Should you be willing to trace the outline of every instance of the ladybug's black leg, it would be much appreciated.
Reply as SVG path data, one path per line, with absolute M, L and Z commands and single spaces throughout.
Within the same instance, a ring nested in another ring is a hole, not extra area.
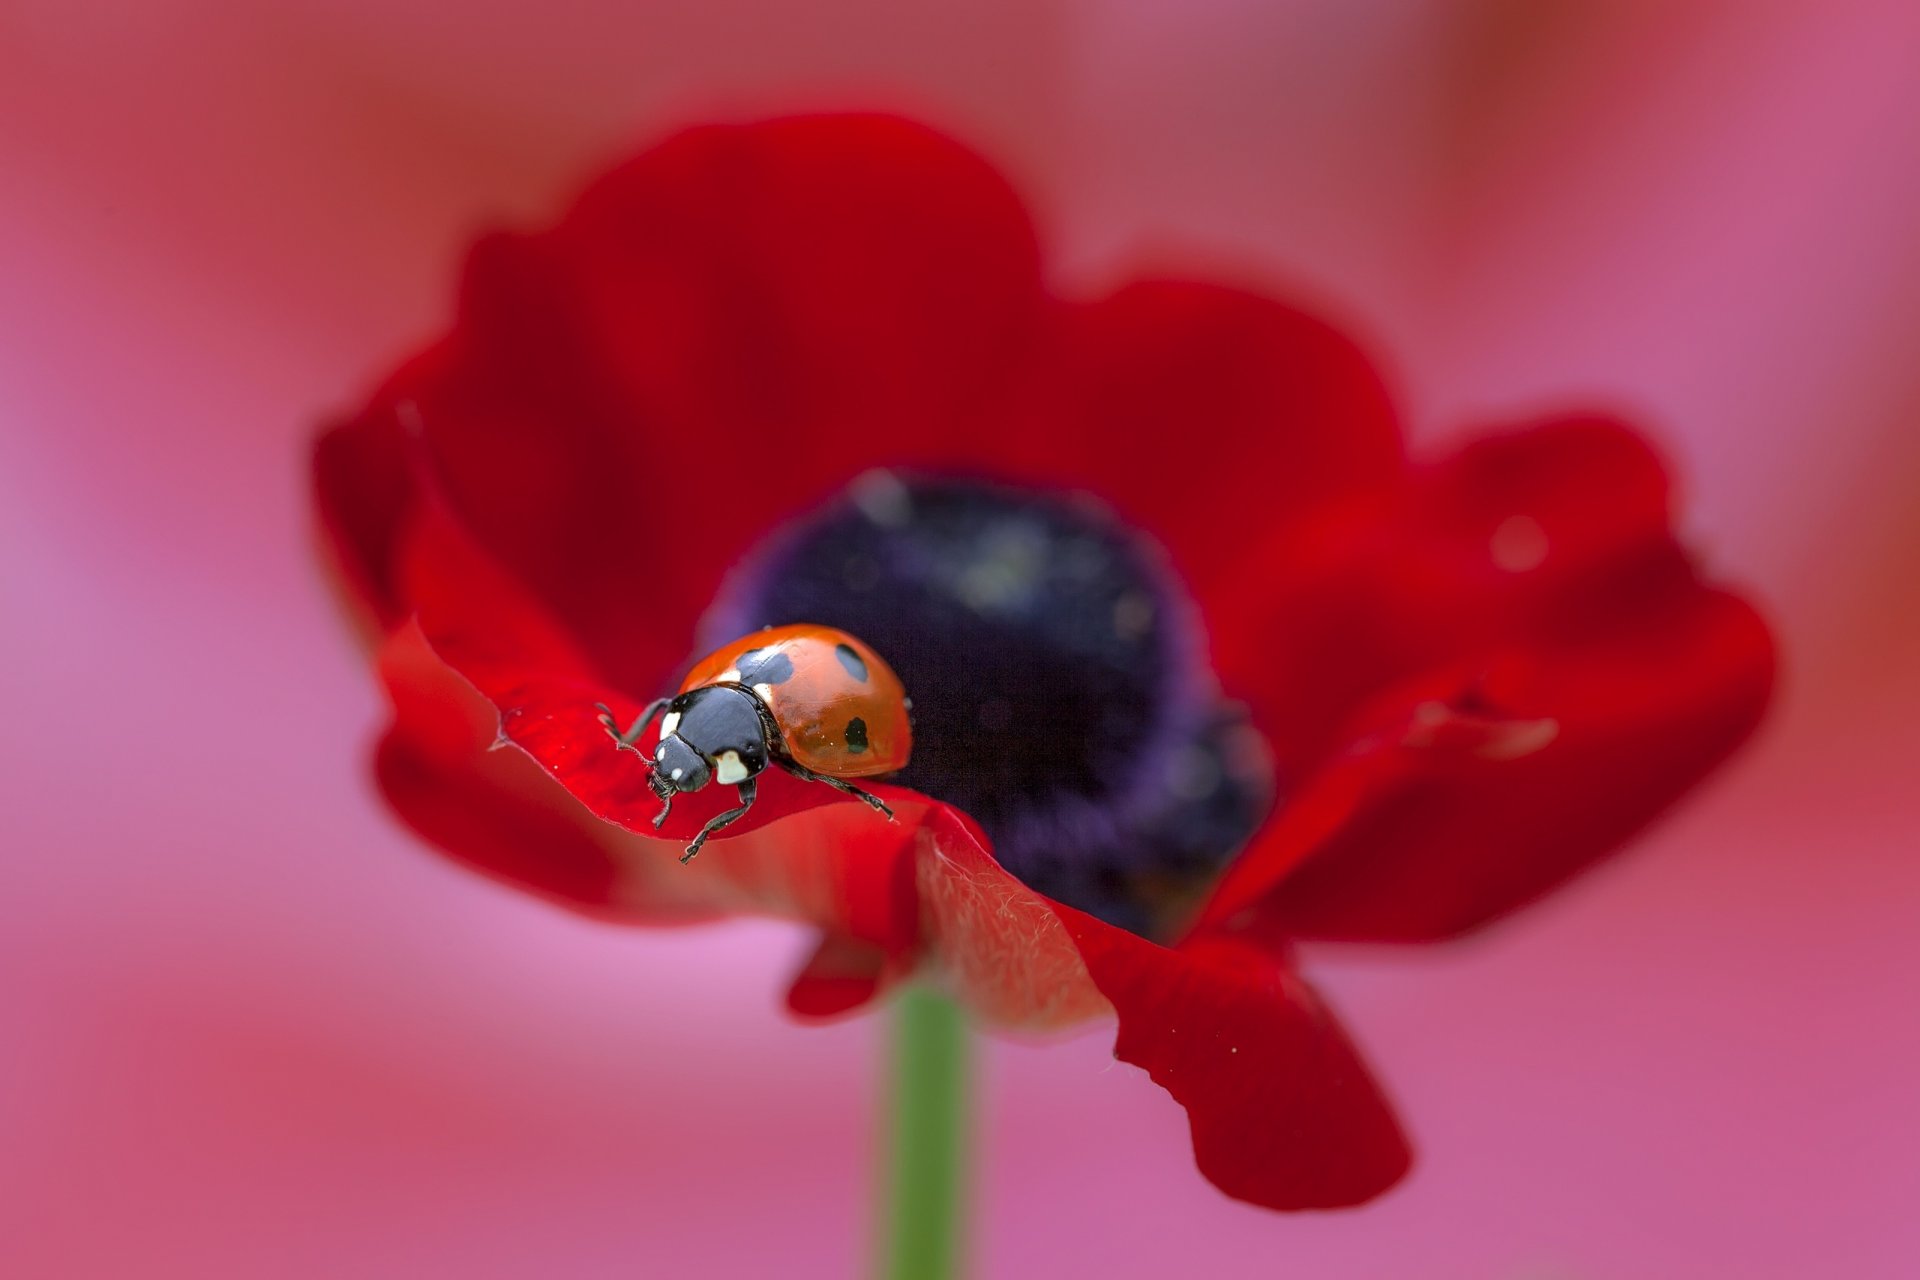
M 893 811 L 883 800 L 860 787 L 841 779 L 815 772 L 791 760 L 781 758 L 776 761 L 785 771 L 802 780 L 823 783 L 844 793 L 858 798 L 891 820 L 894 816 Z
M 649 704 L 638 719 L 624 733 L 619 731 L 610 708 L 600 703 L 595 704 L 600 714 L 598 718 L 603 727 L 620 747 L 637 750 L 635 744 L 655 718 L 668 706 L 671 700 L 667 698 L 660 698 Z
M 670 815 L 672 800 L 675 793 L 669 792 L 662 796 L 662 808 L 651 822 L 654 828 L 659 829 L 666 821 Z
M 717 815 L 706 823 L 687 848 L 680 861 L 685 864 L 695 857 L 708 837 L 746 815 L 754 803 L 758 780 L 751 777 L 739 784 L 737 789 L 741 804 L 736 808 Z

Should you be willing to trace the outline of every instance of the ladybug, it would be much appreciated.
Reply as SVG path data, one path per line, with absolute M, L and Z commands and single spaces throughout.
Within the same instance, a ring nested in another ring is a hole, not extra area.
M 798 624 L 764 629 L 721 648 L 695 664 L 674 697 L 655 700 L 627 730 L 620 732 L 609 708 L 599 703 L 599 720 L 620 748 L 640 752 L 635 744 L 657 717 L 660 721 L 660 738 L 648 766 L 648 782 L 664 805 L 652 823 L 657 829 L 667 819 L 675 794 L 698 791 L 712 781 L 737 787 L 740 804 L 706 822 L 680 860 L 690 862 L 710 836 L 746 815 L 756 798 L 757 776 L 771 764 L 802 780 L 822 783 L 861 799 L 891 820 L 893 811 L 879 798 L 848 780 L 892 773 L 907 764 L 911 748 L 910 702 L 897 675 L 872 649 L 848 633 L 822 625 Z

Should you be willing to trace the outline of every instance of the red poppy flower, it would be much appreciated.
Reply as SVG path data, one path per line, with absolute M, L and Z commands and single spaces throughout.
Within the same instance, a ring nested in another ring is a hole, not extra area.
M 1408 460 L 1382 380 L 1352 341 L 1280 302 L 1212 284 L 1152 280 L 1089 302 L 1047 288 L 1028 215 L 1002 178 L 950 140 L 896 119 L 847 116 L 693 130 L 640 155 L 598 181 L 550 232 L 485 239 L 471 255 L 452 328 L 319 443 L 318 502 L 345 591 L 371 626 L 395 715 L 377 756 L 387 800 L 426 840 L 483 872 L 596 916 L 661 923 L 753 911 L 811 921 L 822 940 L 788 997 L 802 1016 L 846 1013 L 910 971 L 934 976 L 991 1025 L 1047 1029 L 1113 1011 L 1118 1057 L 1141 1066 L 1189 1110 L 1199 1168 L 1227 1194 L 1277 1209 L 1354 1204 L 1393 1184 L 1410 1159 L 1399 1126 L 1349 1041 L 1293 965 L 1296 940 L 1431 941 L 1467 932 L 1544 894 L 1619 845 L 1712 769 L 1755 727 L 1771 688 L 1771 639 L 1748 604 L 1702 582 L 1672 536 L 1667 478 L 1647 444 L 1613 421 L 1570 417 L 1490 434 L 1441 458 Z M 889 657 L 915 699 L 916 755 L 885 795 L 898 820 L 782 775 L 766 776 L 753 812 L 683 867 L 679 847 L 731 797 L 688 796 L 660 833 L 643 768 L 608 742 L 594 704 L 631 716 L 704 650 L 766 623 L 842 625 Z

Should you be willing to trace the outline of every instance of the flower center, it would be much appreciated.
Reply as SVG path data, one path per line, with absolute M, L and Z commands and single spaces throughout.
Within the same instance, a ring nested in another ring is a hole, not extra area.
M 706 640 L 723 641 L 765 625 L 814 621 L 858 634 L 895 667 L 912 699 L 915 744 L 909 765 L 893 780 L 964 810 L 988 832 L 1001 865 L 1038 891 L 1142 934 L 1158 936 L 1177 926 L 1183 907 L 1243 845 L 1270 807 L 1272 788 L 1266 752 L 1236 709 L 1220 701 L 1205 662 L 1196 612 L 1159 550 L 1092 500 L 974 482 L 872 472 L 817 511 L 772 536 L 749 557 L 705 622 Z

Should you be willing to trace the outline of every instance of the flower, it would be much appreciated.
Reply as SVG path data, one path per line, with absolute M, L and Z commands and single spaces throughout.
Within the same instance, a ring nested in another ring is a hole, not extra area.
M 1087 302 L 1048 290 L 1029 217 L 1003 179 L 952 140 L 895 118 L 851 115 L 693 129 L 635 157 L 596 182 L 551 231 L 483 239 L 469 259 L 454 325 L 318 443 L 315 475 L 324 531 L 345 595 L 367 626 L 395 715 L 377 754 L 379 784 L 398 815 L 432 844 L 485 873 L 598 917 L 663 924 L 751 911 L 810 921 L 822 938 L 788 994 L 801 1016 L 845 1014 L 911 972 L 932 973 L 989 1024 L 1043 1030 L 1114 1012 L 1117 1057 L 1143 1067 L 1188 1110 L 1199 1169 L 1228 1195 L 1277 1209 L 1354 1205 L 1393 1185 L 1410 1162 L 1401 1129 L 1357 1053 L 1293 962 L 1300 940 L 1427 942 L 1461 935 L 1540 897 L 1621 844 L 1723 760 L 1758 724 L 1774 670 L 1769 632 L 1743 600 L 1703 582 L 1673 537 L 1664 468 L 1643 440 L 1612 420 L 1570 416 L 1484 435 L 1438 459 L 1408 459 L 1383 381 L 1358 347 L 1330 327 L 1273 300 L 1207 283 L 1147 280 Z M 898 820 L 782 775 L 766 776 L 753 812 L 682 867 L 679 846 L 730 798 L 687 796 L 660 834 L 643 769 L 606 739 L 595 704 L 629 718 L 706 648 L 767 622 L 847 625 L 895 663 L 916 701 L 916 758 L 884 795 Z

